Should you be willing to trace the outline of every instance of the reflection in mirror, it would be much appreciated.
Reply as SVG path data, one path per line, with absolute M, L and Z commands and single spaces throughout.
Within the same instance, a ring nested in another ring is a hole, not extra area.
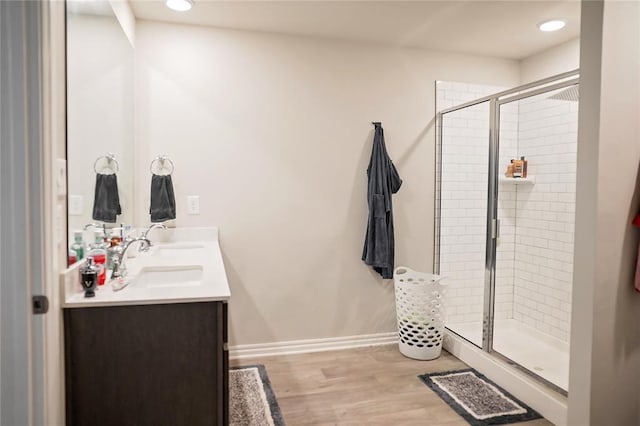
M 133 136 L 133 47 L 120 24 L 109 0 L 67 0 L 67 123 L 68 199 L 68 213 L 69 247 L 74 243 L 74 231 L 83 230 L 87 224 L 92 223 L 114 227 L 122 223 L 131 224 L 134 216 L 133 207 Z M 84 245 L 94 242 L 93 232 L 83 233 Z

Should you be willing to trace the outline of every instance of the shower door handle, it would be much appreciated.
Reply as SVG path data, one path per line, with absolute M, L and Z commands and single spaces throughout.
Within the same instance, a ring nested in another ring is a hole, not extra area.
M 491 234 L 493 239 L 496 239 L 500 237 L 500 220 L 498 219 L 493 219 L 492 222 L 492 227 Z

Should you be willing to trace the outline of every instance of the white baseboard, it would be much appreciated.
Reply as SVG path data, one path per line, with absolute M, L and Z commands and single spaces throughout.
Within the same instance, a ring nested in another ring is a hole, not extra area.
M 229 347 L 229 353 L 230 359 L 244 359 L 280 355 L 320 352 L 325 351 L 394 344 L 398 342 L 397 332 L 390 332 L 386 333 L 381 333 L 364 335 L 330 338 L 302 340 L 279 342 L 260 344 L 238 345 Z

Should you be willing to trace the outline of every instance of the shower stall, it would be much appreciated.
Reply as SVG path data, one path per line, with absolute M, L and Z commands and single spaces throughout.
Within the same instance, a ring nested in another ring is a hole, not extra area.
M 436 163 L 435 250 L 434 271 L 448 278 L 449 288 L 446 324 L 449 330 L 488 353 L 519 367 L 560 392 L 568 392 L 570 319 L 573 265 L 579 76 L 577 70 L 508 90 L 494 90 L 492 95 L 479 97 L 478 86 L 456 83 L 438 84 Z M 505 177 L 510 161 L 522 157 L 527 161 L 527 177 Z

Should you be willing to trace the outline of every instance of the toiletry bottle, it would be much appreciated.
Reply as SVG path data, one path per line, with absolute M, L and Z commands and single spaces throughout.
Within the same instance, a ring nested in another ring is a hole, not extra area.
M 106 251 L 104 247 L 104 239 L 102 230 L 96 230 L 94 234 L 95 238 L 94 242 L 91 247 L 87 254 L 87 258 L 89 256 L 93 257 L 93 261 L 95 265 L 98 269 L 98 285 L 104 285 L 106 278 L 106 269 L 107 255 Z
M 93 241 L 89 244 L 89 248 L 90 250 L 97 249 L 104 249 L 104 234 L 102 230 L 103 229 L 96 229 L 93 233 Z
M 515 159 L 517 160 L 513 160 L 513 177 L 515 178 L 519 178 L 523 177 L 523 161 L 521 160 Z
M 511 163 L 507 165 L 507 169 L 505 175 L 507 177 L 512 178 L 513 176 L 513 159 L 509 162 Z
M 79 230 L 75 231 L 74 232 L 74 242 L 71 246 L 71 249 L 75 251 L 76 255 L 76 260 L 80 260 L 84 258 L 84 254 L 85 250 L 83 239 L 83 231 Z
M 85 265 L 80 268 L 80 278 L 82 287 L 85 292 L 85 297 L 89 298 L 95 296 L 95 289 L 97 285 L 98 281 L 98 273 L 99 269 L 94 263 L 94 258 L 88 255 Z
M 70 266 L 77 262 L 77 256 L 76 252 L 72 249 L 70 248 L 68 251 L 68 261 L 67 266 Z
M 526 158 L 523 156 L 521 156 L 521 160 L 523 164 L 522 169 L 522 177 L 526 179 L 527 175 L 528 161 L 524 159 Z

